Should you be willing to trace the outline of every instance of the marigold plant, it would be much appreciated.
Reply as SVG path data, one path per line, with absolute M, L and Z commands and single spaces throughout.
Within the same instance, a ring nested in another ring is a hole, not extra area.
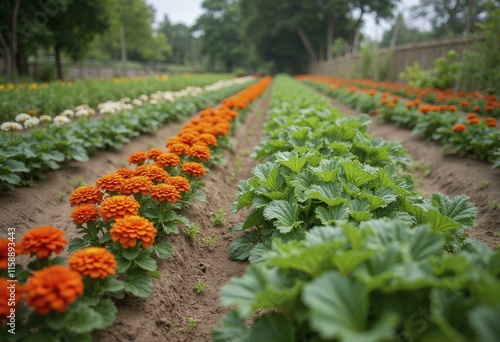
M 207 146 L 199 144 L 193 144 L 195 145 L 191 146 L 190 156 L 196 157 L 202 161 L 207 161 L 210 157 L 210 150 Z
M 101 202 L 103 197 L 103 193 L 98 189 L 94 186 L 86 185 L 87 186 L 82 186 L 75 189 L 70 195 L 69 201 L 71 206 L 77 206 L 83 204 L 97 204 Z
M 465 125 L 461 123 L 458 123 L 453 126 L 452 127 L 452 131 L 455 132 L 462 132 L 466 130 L 466 126 Z
M 120 190 L 122 186 L 124 181 L 124 177 L 123 177 L 117 173 L 111 173 L 103 176 L 99 178 L 96 182 L 96 187 L 104 191 L 108 191 L 113 192 L 118 191 Z
M 83 204 L 73 209 L 73 210 L 70 216 L 73 221 L 75 225 L 82 225 L 90 221 L 96 221 L 100 215 L 96 206 L 91 204 Z
M 152 148 L 146 152 L 146 155 L 147 159 L 154 160 L 161 154 L 165 152 L 165 151 L 159 148 Z
M 199 163 L 193 162 L 186 162 L 181 166 L 181 170 L 188 174 L 192 175 L 196 177 L 203 177 L 206 173 L 206 171 L 203 165 Z
M 169 146 L 168 147 L 170 152 L 174 154 L 179 155 L 184 154 L 189 155 L 190 151 L 190 146 L 184 143 L 176 143 Z
M 134 171 L 135 176 L 144 176 L 151 180 L 152 181 L 161 182 L 165 182 L 169 175 L 168 174 L 165 170 L 157 165 L 153 164 L 145 164 L 147 165 L 142 165 L 137 167 Z
M 24 288 L 26 295 L 26 300 L 29 306 L 34 309 L 37 314 L 44 315 L 53 312 L 62 313 L 66 311 L 71 303 L 75 302 L 78 298 L 83 295 L 84 289 L 84 284 L 79 273 L 64 266 L 55 265 L 36 272 L 30 277 L 26 283 Z
M 142 152 L 136 152 L 129 155 L 128 160 L 129 163 L 131 164 L 142 165 L 147 158 L 147 157 L 146 153 L 141 151 Z
M 190 183 L 188 179 L 182 176 L 172 176 L 168 178 L 167 183 L 173 185 L 180 193 L 184 193 L 190 191 L 191 188 Z
M 179 201 L 180 201 L 181 197 L 180 193 L 174 185 L 166 184 L 158 184 L 151 189 L 151 198 L 155 201 L 167 201 L 171 203 L 175 203 Z
M 116 169 L 115 173 L 121 176 L 126 179 L 126 178 L 130 178 L 134 176 L 134 174 L 133 170 L 126 168 L 121 168 L 117 170 Z
M 199 141 L 200 141 L 208 145 L 209 146 L 216 146 L 218 145 L 217 138 L 213 135 L 209 133 L 204 133 L 199 136 Z
M 47 226 L 41 226 L 33 228 L 25 234 L 17 245 L 19 254 L 25 254 L 36 255 L 37 258 L 46 258 L 53 252 L 57 254 L 61 253 L 68 242 L 64 236 L 64 232 L 57 228 L 49 225 Z
M 71 269 L 78 272 L 79 274 L 93 278 L 100 278 L 104 279 L 111 275 L 116 274 L 117 263 L 113 254 L 101 247 L 90 247 L 76 251 L 70 257 L 68 263 Z
M 100 207 L 99 213 L 103 220 L 108 221 L 113 218 L 116 219 L 122 218 L 126 216 L 133 215 L 137 215 L 140 207 L 140 205 L 133 197 L 127 196 L 120 195 L 116 196 L 111 196 L 106 198 L 102 203 Z
M 124 249 L 136 246 L 138 239 L 142 242 L 142 247 L 147 248 L 153 244 L 157 231 L 152 222 L 141 216 L 134 215 L 121 218 L 116 220 L 111 229 L 110 233 L 112 240 L 120 243 Z
M 157 157 L 156 161 L 156 165 L 162 168 L 179 165 L 181 161 L 178 155 L 172 153 L 166 152 L 168 153 L 163 153 Z
M 147 195 L 153 185 L 152 181 L 148 177 L 144 176 L 135 176 L 124 180 L 120 193 L 123 195 L 129 195 L 136 194 L 141 193 L 139 194 Z

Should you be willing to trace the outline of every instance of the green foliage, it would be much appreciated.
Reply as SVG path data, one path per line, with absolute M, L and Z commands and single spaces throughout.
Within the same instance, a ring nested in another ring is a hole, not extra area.
M 217 237 L 205 237 L 203 238 L 202 239 L 202 243 L 207 247 L 210 249 L 212 249 L 216 246 L 218 239 Z
M 195 286 L 196 293 L 199 294 L 203 292 L 203 291 L 209 287 L 208 283 L 202 282 L 197 282 Z
M 197 235 L 201 232 L 201 230 L 198 225 L 194 224 L 196 223 L 192 223 L 185 226 L 186 232 L 186 233 L 192 242 L 193 241 L 197 239 Z
M 420 66 L 418 62 L 414 62 L 413 66 L 407 66 L 406 70 L 400 74 L 400 78 L 408 82 L 409 86 L 424 88 L 431 87 L 439 89 L 445 89 L 452 88 L 458 79 L 459 77 L 459 72 L 462 67 L 462 63 L 453 63 L 452 61 L 457 58 L 457 53 L 453 50 L 449 50 L 446 56 L 438 58 L 434 61 L 434 68 L 426 71 L 420 69 Z
M 226 222 L 225 216 L 227 216 L 227 214 L 221 209 L 220 209 L 210 212 L 211 220 L 212 224 L 219 227 L 222 226 L 224 226 Z

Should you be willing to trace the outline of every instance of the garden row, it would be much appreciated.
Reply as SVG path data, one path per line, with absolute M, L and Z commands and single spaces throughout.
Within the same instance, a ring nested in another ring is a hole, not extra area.
M 24 134 L 17 134 L 13 132 L 0 134 L 0 191 L 6 188 L 12 189 L 16 186 L 31 185 L 35 179 L 42 178 L 47 171 L 60 168 L 62 164 L 75 160 L 82 162 L 86 162 L 91 154 L 100 149 L 119 149 L 125 143 L 129 142 L 132 137 L 155 130 L 165 122 L 178 120 L 182 117 L 208 106 L 214 105 L 222 99 L 244 88 L 252 79 L 234 79 L 216 87 L 208 87 L 204 90 L 193 93 L 189 91 L 170 92 L 168 97 L 154 103 L 148 103 L 144 105 L 121 109 L 95 119 L 87 116 L 82 116 L 74 123 L 67 125 L 51 125 L 31 130 Z
M 153 286 L 152 278 L 159 278 L 156 259 L 168 259 L 173 249 L 166 239 L 169 234 L 179 234 L 179 224 L 189 227 L 191 223 L 177 212 L 182 208 L 192 204 L 195 199 L 203 199 L 203 195 L 199 188 L 203 185 L 202 178 L 207 173 L 207 167 L 222 156 L 222 149 L 230 144 L 227 136 L 241 117 L 247 114 L 249 104 L 265 90 L 271 79 L 265 78 L 232 97 L 226 98 L 218 109 L 208 107 L 201 112 L 199 118 L 192 119 L 177 135 L 166 142 L 169 151 L 158 148 L 132 153 L 127 160 L 137 167 L 133 169 L 123 168 L 102 176 L 94 185 L 80 186 L 72 192 L 69 200 L 73 209 L 71 217 L 80 236 L 69 241 L 67 266 L 65 260 L 59 256 L 68 243 L 62 231 L 52 226 L 39 226 L 26 233 L 14 248 L 14 234 L 0 241 L 0 276 L 0 312 L 2 323 L 1 334 L 14 340 L 31 341 L 61 341 L 70 338 L 75 341 L 91 341 L 92 330 L 108 328 L 114 321 L 117 310 L 112 298 L 122 298 L 127 294 L 143 297 L 150 296 Z M 14 253 L 18 255 L 27 255 L 32 259 L 25 268 L 19 265 L 12 269 L 8 257 Z M 17 279 L 10 309 L 9 302 L 8 277 Z M 14 328 L 8 314 L 14 309 L 16 335 L 9 335 L 9 330 Z
M 322 77 L 300 77 L 304 80 L 307 80 L 309 84 L 328 95 L 333 97 L 361 112 L 373 114 L 383 119 L 411 129 L 417 135 L 429 140 L 436 141 L 443 145 L 443 153 L 452 153 L 473 156 L 481 160 L 493 163 L 493 167 L 500 167 L 500 130 L 494 117 L 480 118 L 477 113 L 470 113 L 465 116 L 459 113 L 456 105 L 432 105 L 424 103 L 422 98 L 416 98 L 410 101 L 403 99 L 396 95 L 392 96 L 387 92 L 382 92 L 372 89 L 361 89 L 337 79 Z
M 96 109 L 98 104 L 109 100 L 116 101 L 123 99 L 137 98 L 142 95 L 163 91 L 177 91 L 190 86 L 204 86 L 215 82 L 221 79 L 230 79 L 231 75 L 210 74 L 196 75 L 174 75 L 170 76 L 164 75 L 156 77 L 117 78 L 109 80 L 78 80 L 74 82 L 61 82 L 21 84 L 10 84 L 0 85 L 0 123 L 13 120 L 18 113 L 27 113 L 31 115 L 46 115 L 53 117 L 66 110 L 71 110 L 82 104 L 86 104 L 90 107 Z
M 409 160 L 400 145 L 369 137 L 366 133 L 368 118 L 363 115 L 358 119 L 344 116 L 330 106 L 328 100 L 311 89 L 289 77 L 280 76 L 275 79 L 273 93 L 265 132 L 267 136 L 256 149 L 254 156 L 267 159 L 252 170 L 254 177 L 240 182 L 233 212 L 250 207 L 248 217 L 233 230 L 242 235 L 232 243 L 230 250 L 232 258 L 251 261 L 244 276 L 223 287 L 221 294 L 222 305 L 234 308 L 220 320 L 220 326 L 213 330 L 212 337 L 215 342 L 238 341 L 495 341 L 498 336 L 496 323 L 500 317 L 500 253 L 495 253 L 482 243 L 468 238 L 466 230 L 475 226 L 476 208 L 462 195 L 451 198 L 435 192 L 429 200 L 415 191 L 412 176 L 401 173 L 401 166 Z

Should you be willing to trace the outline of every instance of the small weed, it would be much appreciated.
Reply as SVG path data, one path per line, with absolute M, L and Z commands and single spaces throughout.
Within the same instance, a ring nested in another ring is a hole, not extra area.
M 423 172 L 422 173 L 423 177 L 426 178 L 430 176 L 432 171 L 432 165 L 427 163 L 423 164 L 416 162 L 415 162 L 411 165 L 410 170 L 414 172 L 417 171 Z
M 82 177 L 78 177 L 77 179 L 73 179 L 69 181 L 70 184 L 72 188 L 77 188 L 84 185 L 85 183 L 84 178 Z
M 214 248 L 216 246 L 218 238 L 217 237 L 207 238 L 209 237 L 205 237 L 203 238 L 202 239 L 202 243 L 206 246 L 210 248 Z
M 500 202 L 492 201 L 490 201 L 489 204 L 491 208 L 496 209 L 500 209 Z
M 491 183 L 487 180 L 482 180 L 478 182 L 477 187 L 478 190 L 481 190 L 486 189 L 489 185 Z
M 187 320 L 189 328 L 189 330 L 195 330 L 193 329 L 197 328 L 198 324 L 198 320 L 194 317 L 188 317 Z
M 60 202 L 64 202 L 67 196 L 67 194 L 63 192 L 60 192 L 58 196 Z
M 224 217 L 228 215 L 221 209 L 218 209 L 218 210 L 210 212 L 211 217 L 211 221 L 214 226 L 222 226 L 226 223 L 226 219 Z
M 186 233 L 190 239 L 192 241 L 196 240 L 198 234 L 200 233 L 201 229 L 196 224 L 192 223 L 191 223 L 187 226 L 186 227 Z
M 198 294 L 202 293 L 203 291 L 209 287 L 208 283 L 200 282 L 198 281 L 195 286 L 196 292 Z

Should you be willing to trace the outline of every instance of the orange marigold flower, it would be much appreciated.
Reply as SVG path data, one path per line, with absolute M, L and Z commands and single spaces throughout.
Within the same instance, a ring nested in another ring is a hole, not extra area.
M 184 177 L 180 176 L 173 176 L 168 178 L 167 183 L 172 185 L 181 193 L 190 191 L 191 187 L 188 179 Z
M 469 124 L 471 125 L 480 123 L 481 120 L 477 117 L 472 117 L 474 118 L 470 118 L 468 121 L 468 125 Z
M 170 148 L 171 145 L 175 144 L 182 143 L 179 137 L 176 136 L 171 138 L 166 142 L 166 147 L 169 148 Z
M 181 166 L 181 170 L 188 174 L 190 174 L 196 177 L 203 177 L 206 173 L 206 171 L 203 165 L 199 163 L 193 162 L 186 162 Z
M 476 113 L 468 113 L 466 116 L 467 119 L 476 118 L 478 117 L 478 114 Z
M 188 145 L 192 145 L 195 144 L 198 140 L 199 139 L 197 134 L 195 132 L 189 131 L 183 131 L 178 134 L 179 138 L 182 144 L 183 143 Z
M 169 146 L 169 150 L 170 152 L 175 154 L 178 155 L 184 154 L 189 155 L 190 151 L 190 146 L 186 144 L 182 143 L 177 143 Z
M 78 299 L 78 297 L 82 296 L 84 291 L 84 284 L 79 273 L 64 266 L 56 265 L 35 272 L 27 282 L 24 288 L 26 295 L 26 301 L 38 314 L 43 315 L 47 314 L 53 311 L 60 313 L 64 312 L 68 309 L 69 305 Z
M 120 192 L 123 195 L 128 195 L 140 193 L 146 195 L 148 194 L 150 190 L 153 185 L 152 181 L 146 176 L 133 176 L 135 177 L 125 179 Z
M 218 111 L 214 108 L 206 108 L 200 112 L 200 117 L 202 118 L 209 117 L 217 115 Z M 223 101 L 226 102 L 226 101 L 227 100 Z
M 98 219 L 99 215 L 98 211 L 95 205 L 89 204 L 83 204 L 73 209 L 73 210 L 70 216 L 73 221 L 76 225 L 83 225 L 83 224 L 88 222 L 89 221 L 94 221 Z
M 169 167 L 170 166 L 174 166 L 179 165 L 181 161 L 178 155 L 174 154 L 175 153 L 165 152 L 167 153 L 163 153 L 157 157 L 156 161 L 156 165 L 161 168 Z
M 169 202 L 174 203 L 178 202 L 181 198 L 180 192 L 177 189 L 174 185 L 166 184 L 161 184 L 154 186 L 151 190 L 151 198 L 155 201 L 165 201 L 165 200 Z
M 191 146 L 191 151 L 190 155 L 204 161 L 208 160 L 210 157 L 210 150 L 207 146 L 199 144 L 193 144 L 195 145 Z
M 70 268 L 83 276 L 87 276 L 91 278 L 100 278 L 104 279 L 111 275 L 116 274 L 117 263 L 113 254 L 101 247 L 90 247 L 76 251 L 71 255 L 68 261 Z
M 32 116 L 35 116 L 37 113 L 37 111 L 33 109 L 31 109 L 27 111 L 27 115 L 28 114 Z
M 94 186 L 86 185 L 87 186 L 82 186 L 75 189 L 71 194 L 69 200 L 71 206 L 77 206 L 83 204 L 97 204 L 101 202 L 103 197 L 103 193 L 98 189 Z
M 488 127 L 493 127 L 493 128 L 497 127 L 497 122 L 495 118 L 491 117 L 487 117 L 483 120 L 486 121 Z
M 147 248 L 153 244 L 157 231 L 152 222 L 141 216 L 128 216 L 116 220 L 111 229 L 110 234 L 113 241 L 118 241 L 123 248 L 133 247 L 137 244 L 137 240 L 142 240 L 142 248 Z
M 379 108 L 375 109 L 373 114 L 375 115 L 379 115 L 381 111 L 381 110 L 382 109 Z
M 9 247 L 9 243 L 11 243 L 7 238 L 3 238 L 1 239 L 0 240 L 0 269 L 7 269 L 8 267 Z M 17 250 L 15 248 L 14 253 L 17 254 Z
M 462 132 L 466 130 L 466 126 L 464 124 L 460 123 L 453 125 L 452 127 L 452 131 L 455 132 Z
M 225 136 L 229 133 L 230 127 L 229 125 L 229 127 L 225 125 L 221 124 L 218 124 L 213 127 L 213 132 L 215 132 L 215 135 L 221 135 Z
M 24 234 L 21 241 L 17 246 L 19 250 L 19 254 L 27 254 L 36 255 L 37 258 L 46 258 L 53 252 L 57 254 L 61 253 L 68 242 L 64 236 L 64 232 L 56 227 L 50 226 L 40 226 L 36 227 Z
M 448 105 L 447 108 L 448 111 L 455 112 L 457 111 L 457 106 L 453 105 Z
M 209 133 L 202 133 L 199 137 L 199 141 L 200 141 L 210 146 L 216 146 L 218 145 L 217 138 L 213 135 Z
M 481 110 L 481 106 L 479 105 L 475 105 L 474 107 L 473 105 L 473 110 L 476 111 L 480 111 Z
M 148 178 L 152 181 L 160 182 L 164 182 L 166 181 L 168 177 L 168 173 L 162 168 L 157 165 L 153 164 L 145 164 L 147 165 L 142 165 L 138 167 L 134 170 L 134 174 L 137 176 L 144 176 Z
M 1 326 L 3 319 L 10 314 L 10 309 L 17 307 L 17 304 L 21 301 L 23 293 L 23 288 L 17 283 L 9 282 L 7 278 L 0 277 L 0 326 Z M 9 306 L 9 304 L 12 299 L 14 300 L 14 306 Z M 14 286 L 15 291 L 11 292 L 9 286 Z M 13 298 L 11 297 L 11 293 L 15 297 Z
M 103 176 L 99 178 L 96 182 L 96 187 L 104 191 L 108 191 L 112 192 L 120 190 L 122 186 L 124 181 L 124 177 L 117 173 L 111 173 Z
M 156 160 L 156 158 L 161 154 L 165 152 L 162 149 L 158 148 L 152 148 L 146 152 L 146 156 L 147 158 L 152 160 Z
M 106 198 L 102 203 L 100 207 L 99 214 L 103 217 L 104 221 L 108 221 L 112 218 L 116 219 L 131 215 L 137 215 L 140 207 L 140 205 L 133 197 L 127 196 L 111 196 Z
M 126 179 L 126 178 L 130 178 L 134 176 L 134 174 L 133 170 L 126 168 L 121 168 L 117 170 L 116 169 L 115 173 L 121 176 Z
M 128 158 L 128 162 L 131 164 L 141 165 L 147 158 L 147 156 L 145 152 L 136 152 L 131 154 L 130 154 Z

